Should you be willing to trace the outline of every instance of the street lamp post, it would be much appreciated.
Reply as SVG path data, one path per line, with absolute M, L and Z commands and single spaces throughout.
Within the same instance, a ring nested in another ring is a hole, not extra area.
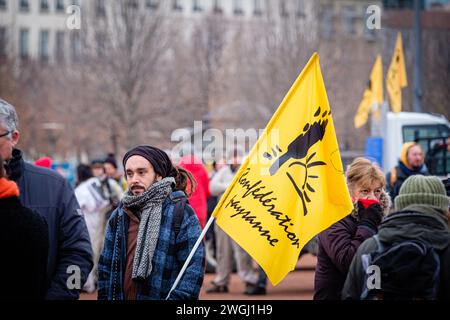
M 50 148 L 51 148 L 51 156 L 54 157 L 57 151 L 57 144 L 58 138 L 57 131 L 61 131 L 64 127 L 61 123 L 53 122 L 49 122 L 43 124 L 42 128 L 47 131 L 47 136 Z
M 422 112 L 422 49 L 421 18 L 421 0 L 414 0 L 414 63 L 414 79 L 413 112 Z

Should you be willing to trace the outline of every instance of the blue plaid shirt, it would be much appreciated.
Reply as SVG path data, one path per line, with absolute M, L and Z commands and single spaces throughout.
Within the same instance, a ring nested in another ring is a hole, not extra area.
M 162 209 L 163 211 L 159 237 L 152 261 L 153 270 L 143 284 L 138 286 L 137 300 L 158 300 L 165 299 L 189 254 L 201 233 L 201 228 L 197 216 L 190 205 L 186 204 L 180 230 L 176 240 L 173 225 L 173 213 L 175 205 L 174 199 L 183 195 L 182 191 L 176 191 L 164 200 Z M 125 296 L 124 289 L 124 277 L 125 271 L 128 222 L 127 216 L 121 204 L 112 214 L 108 222 L 104 246 L 98 265 L 99 280 L 98 284 L 99 288 L 98 295 L 98 300 L 124 300 Z M 205 254 L 203 241 L 196 251 L 190 263 L 180 281 L 168 299 L 175 300 L 190 300 L 197 299 L 203 282 L 205 265 Z

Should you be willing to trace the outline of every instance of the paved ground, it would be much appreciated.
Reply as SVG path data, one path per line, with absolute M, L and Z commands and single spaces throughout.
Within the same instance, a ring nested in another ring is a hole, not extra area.
M 284 280 L 274 287 L 268 282 L 267 294 L 262 296 L 248 296 L 243 294 L 244 286 L 241 282 L 237 274 L 233 274 L 229 288 L 229 292 L 225 294 L 206 294 L 205 290 L 210 284 L 214 277 L 214 274 L 206 274 L 203 286 L 200 295 L 200 300 L 246 300 L 250 299 L 255 300 L 310 300 L 313 296 L 314 270 L 316 262 L 316 258 L 311 255 L 304 255 L 298 262 L 296 270 L 288 274 Z M 94 293 L 95 294 L 82 294 L 81 300 L 95 300 L 98 294 Z

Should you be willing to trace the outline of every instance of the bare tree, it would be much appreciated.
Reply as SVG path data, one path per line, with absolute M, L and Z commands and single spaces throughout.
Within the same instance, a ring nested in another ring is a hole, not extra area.
M 219 72 L 222 67 L 227 31 L 226 26 L 223 19 L 218 18 L 212 14 L 206 16 L 196 25 L 192 35 L 191 50 L 193 65 L 192 72 L 193 77 L 197 83 L 199 89 L 198 104 L 200 111 L 206 115 L 210 111 L 218 90 L 220 89 L 219 80 Z
M 264 127 L 309 58 L 315 50 L 317 44 L 315 20 L 311 11 L 311 17 L 306 17 L 299 14 L 294 7 L 280 8 L 280 1 L 268 1 L 265 14 L 255 19 L 252 23 L 235 25 L 235 30 L 227 61 L 227 77 L 232 85 L 228 94 L 240 107 L 250 110 L 253 118 L 242 117 L 242 113 L 235 114 L 242 120 L 240 126 L 244 127 L 248 125 Z M 294 5 L 294 0 L 287 4 Z M 242 124 L 243 120 L 248 124 Z
M 158 111 L 152 101 L 153 92 L 148 91 L 153 88 L 149 84 L 156 79 L 158 66 L 168 51 L 172 31 L 168 19 L 163 19 L 162 14 L 137 9 L 133 1 L 107 1 L 103 13 L 92 10 L 87 22 L 84 37 L 84 62 L 81 71 L 85 73 L 86 80 L 89 84 L 94 86 L 98 94 L 97 100 L 104 105 L 104 113 L 100 115 L 103 125 L 111 133 L 111 137 L 115 151 L 122 142 L 126 148 L 143 140 L 144 136 L 141 130 L 141 125 L 148 115 L 157 116 Z
M 450 90 L 449 86 L 450 80 L 450 34 L 448 31 L 440 30 L 425 30 L 424 35 L 424 59 L 423 57 L 424 71 L 424 95 L 423 102 L 424 111 L 429 112 L 434 112 L 442 114 L 449 118 L 450 118 L 450 109 L 448 106 L 448 101 L 450 101 Z

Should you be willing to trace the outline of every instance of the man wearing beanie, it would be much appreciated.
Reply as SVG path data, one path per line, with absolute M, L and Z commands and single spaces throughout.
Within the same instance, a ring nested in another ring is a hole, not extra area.
M 428 169 L 424 163 L 424 155 L 421 147 L 419 143 L 413 142 L 407 142 L 403 144 L 400 155 L 400 158 L 397 166 L 392 169 L 386 176 L 387 189 L 393 201 L 397 196 L 402 185 L 407 178 L 413 175 L 429 175 Z
M 394 299 L 408 299 L 404 297 L 424 299 L 450 300 L 450 245 L 449 206 L 450 202 L 443 184 L 438 177 L 415 175 L 408 178 L 403 184 L 395 201 L 395 212 L 391 213 L 380 225 L 376 236 L 366 240 L 359 248 L 352 262 L 344 287 L 342 299 L 360 299 L 367 288 L 366 281 L 367 276 L 364 271 L 364 261 L 375 252 L 380 249 L 377 239 L 386 252 L 387 248 L 392 248 L 398 244 L 409 245 L 414 241 L 427 248 L 427 257 L 435 257 L 434 262 L 427 265 L 438 266 L 434 269 L 439 276 L 427 278 L 425 262 L 430 263 L 427 259 L 419 260 L 415 255 L 408 259 L 398 259 L 400 264 L 396 270 L 396 279 L 400 281 L 403 276 L 409 283 L 401 288 L 402 296 L 389 296 Z M 430 292 L 429 296 L 418 296 L 411 291 L 417 288 L 420 279 L 428 286 L 423 292 Z M 382 291 L 392 284 L 383 281 L 385 274 L 380 266 L 381 278 L 380 284 Z M 423 281 L 425 279 L 436 279 L 432 281 Z
M 112 214 L 107 227 L 104 248 L 98 265 L 99 277 L 98 300 L 133 300 L 166 299 L 183 265 L 201 233 L 200 224 L 192 207 L 186 203 L 186 189 L 189 180 L 191 186 L 195 185 L 189 172 L 174 166 L 166 153 L 159 149 L 149 146 L 139 146 L 126 153 L 123 159 L 128 188 L 119 206 Z M 203 282 L 205 254 L 203 244 L 200 244 L 178 284 L 170 294 L 169 299 L 178 300 L 190 300 L 197 299 Z

